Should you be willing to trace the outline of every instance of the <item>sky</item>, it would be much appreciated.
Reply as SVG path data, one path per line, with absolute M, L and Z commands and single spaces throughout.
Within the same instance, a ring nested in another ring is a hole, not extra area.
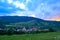
M 46 20 L 51 20 L 60 21 L 60 0 L 0 0 L 0 16 L 25 16 L 34 17 Z

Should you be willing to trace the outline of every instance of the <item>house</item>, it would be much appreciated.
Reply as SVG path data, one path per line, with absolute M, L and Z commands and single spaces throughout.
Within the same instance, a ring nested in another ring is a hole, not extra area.
M 27 32 L 27 30 L 24 26 L 22 29 L 23 32 Z

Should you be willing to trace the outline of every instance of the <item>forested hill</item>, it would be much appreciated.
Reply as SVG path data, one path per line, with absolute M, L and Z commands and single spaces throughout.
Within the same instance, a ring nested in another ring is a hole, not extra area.
M 40 19 L 31 17 L 23 16 L 0 16 L 0 22 L 8 23 L 12 23 L 21 22 L 25 22 L 33 20 L 39 20 L 43 21 Z
M 9 25 L 7 24 L 15 26 L 13 25 L 20 25 L 19 28 L 22 24 L 23 27 L 40 27 L 41 29 L 44 28 L 50 28 L 50 27 L 55 29 L 60 30 L 60 21 L 48 21 L 36 18 L 24 16 L 0 16 L 0 26 L 1 24 L 5 24 Z M 11 23 L 13 24 L 10 24 Z

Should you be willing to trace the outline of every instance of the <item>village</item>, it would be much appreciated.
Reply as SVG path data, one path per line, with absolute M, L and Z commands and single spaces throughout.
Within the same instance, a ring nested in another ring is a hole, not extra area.
M 43 29 L 32 27 L 34 28 L 28 28 L 28 29 L 24 27 L 22 28 L 0 28 L 0 34 L 7 34 L 5 33 L 12 34 L 20 34 L 31 33 L 39 33 L 46 32 L 50 32 L 51 30 L 52 29 L 46 29 L 48 28 Z M 52 31 L 53 31 L 54 30 L 52 30 Z

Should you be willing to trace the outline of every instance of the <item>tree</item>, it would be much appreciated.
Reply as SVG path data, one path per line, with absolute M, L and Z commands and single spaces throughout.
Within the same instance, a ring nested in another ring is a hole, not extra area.
M 7 35 L 12 35 L 14 33 L 13 29 L 9 28 L 11 29 L 7 30 Z
M 49 32 L 54 32 L 55 30 L 53 28 L 49 28 Z

